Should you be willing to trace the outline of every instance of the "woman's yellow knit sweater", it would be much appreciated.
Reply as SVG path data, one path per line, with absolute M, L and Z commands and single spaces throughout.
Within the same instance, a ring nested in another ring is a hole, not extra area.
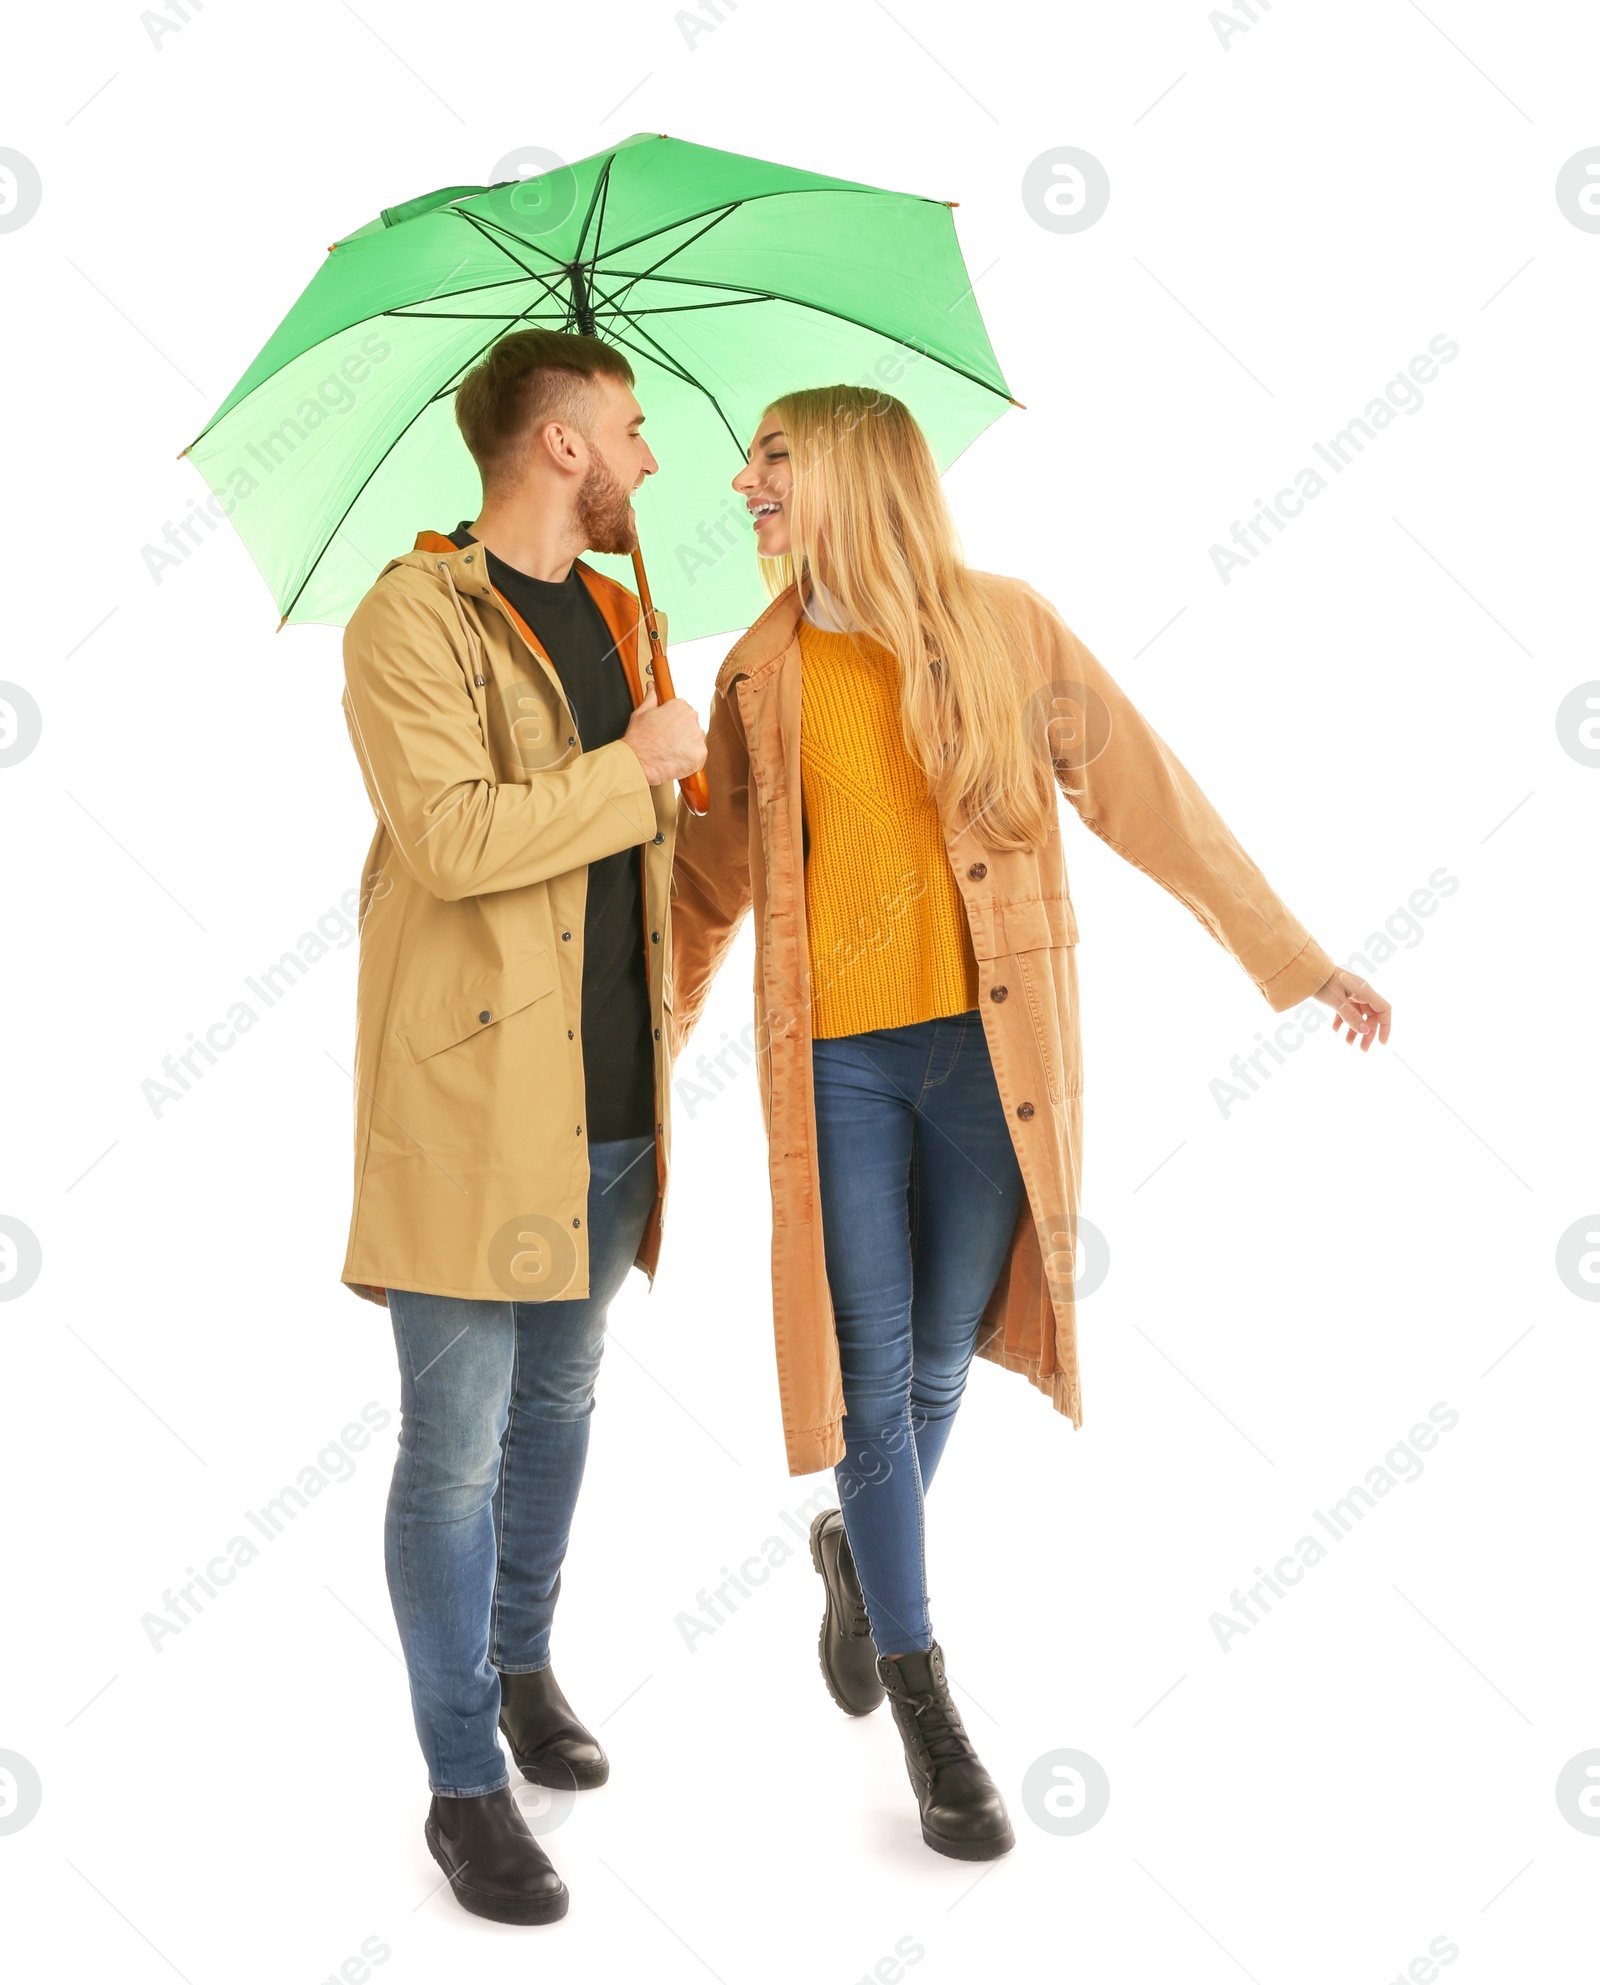
M 978 1004 L 978 973 L 964 906 L 952 871 L 938 808 L 927 795 L 925 775 L 905 746 L 901 728 L 898 662 L 890 651 L 865 634 L 828 632 L 801 618 L 802 677 L 801 767 L 803 805 L 809 848 L 804 871 L 814 1038 L 828 1038 L 912 1023 L 973 1008 Z

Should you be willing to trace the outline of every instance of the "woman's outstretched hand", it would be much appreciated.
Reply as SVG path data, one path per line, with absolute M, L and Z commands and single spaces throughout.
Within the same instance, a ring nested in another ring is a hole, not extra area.
M 1334 1029 L 1345 1026 L 1347 1045 L 1360 1037 L 1362 1052 L 1369 1050 L 1375 1038 L 1385 1044 L 1389 1037 L 1391 1022 L 1391 1005 L 1363 979 L 1350 971 L 1337 968 L 1314 996 L 1334 1009 Z

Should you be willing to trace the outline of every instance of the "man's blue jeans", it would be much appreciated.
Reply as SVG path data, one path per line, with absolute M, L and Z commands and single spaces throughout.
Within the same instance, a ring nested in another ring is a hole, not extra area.
M 978 1010 L 813 1043 L 813 1078 L 825 1259 L 841 1358 L 846 1454 L 835 1470 L 845 1526 L 880 1655 L 926 1650 L 932 1640 L 924 1566 L 923 1498 L 945 1447 L 966 1381 L 983 1309 L 1007 1255 L 1025 1193 Z
M 635 1259 L 657 1188 L 652 1136 L 592 1145 L 588 1217 L 591 1293 L 587 1298 L 532 1301 L 464 1299 L 391 1289 L 387 1298 L 400 1368 L 402 1421 L 385 1526 L 386 1571 L 410 1683 L 415 1724 L 435 1794 L 470 1798 L 496 1790 L 510 1781 L 497 1736 L 501 1672 L 532 1672 L 548 1666 L 551 1622 L 584 1467 L 608 1307 Z

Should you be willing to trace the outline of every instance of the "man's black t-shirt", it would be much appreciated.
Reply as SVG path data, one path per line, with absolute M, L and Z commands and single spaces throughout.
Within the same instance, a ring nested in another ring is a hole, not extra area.
M 654 1134 L 656 1121 L 651 1018 L 646 970 L 639 850 L 631 847 L 589 863 L 585 925 L 581 1031 L 590 1144 Z M 545 582 L 515 570 L 486 548 L 489 582 L 507 598 L 537 636 L 556 669 L 575 719 L 581 749 L 589 752 L 623 737 L 633 710 L 627 679 L 608 627 L 575 565 L 562 583 Z M 460 547 L 475 540 L 469 523 L 462 523 L 450 538 Z

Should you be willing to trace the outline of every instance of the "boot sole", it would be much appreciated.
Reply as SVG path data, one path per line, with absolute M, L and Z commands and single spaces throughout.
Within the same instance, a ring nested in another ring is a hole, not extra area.
M 881 1689 L 873 1702 L 864 1706 L 849 1701 L 842 1695 L 828 1666 L 825 1654 L 828 1620 L 833 1604 L 832 1592 L 821 1560 L 816 1533 L 812 1532 L 810 1540 L 810 1555 L 814 1568 L 824 1584 L 827 1609 L 818 1634 L 818 1658 L 825 1685 L 831 1698 L 844 1713 L 853 1717 L 868 1715 L 882 1703 L 885 1694 Z
M 924 1825 L 921 1830 L 924 1841 L 933 1850 L 947 1857 L 970 1861 L 995 1859 L 1010 1851 L 1015 1846 L 1015 1834 L 1009 1827 L 1004 1835 L 985 1840 L 954 1840 L 937 1834 Z
M 493 1921 L 520 1926 L 536 1926 L 559 1920 L 567 1914 L 570 1895 L 564 1884 L 552 1894 L 526 1898 L 492 1895 L 475 1889 L 458 1878 L 438 1844 L 432 1824 L 425 1823 L 425 1840 L 431 1855 L 446 1875 L 452 1892 L 460 1905 L 470 1913 Z

